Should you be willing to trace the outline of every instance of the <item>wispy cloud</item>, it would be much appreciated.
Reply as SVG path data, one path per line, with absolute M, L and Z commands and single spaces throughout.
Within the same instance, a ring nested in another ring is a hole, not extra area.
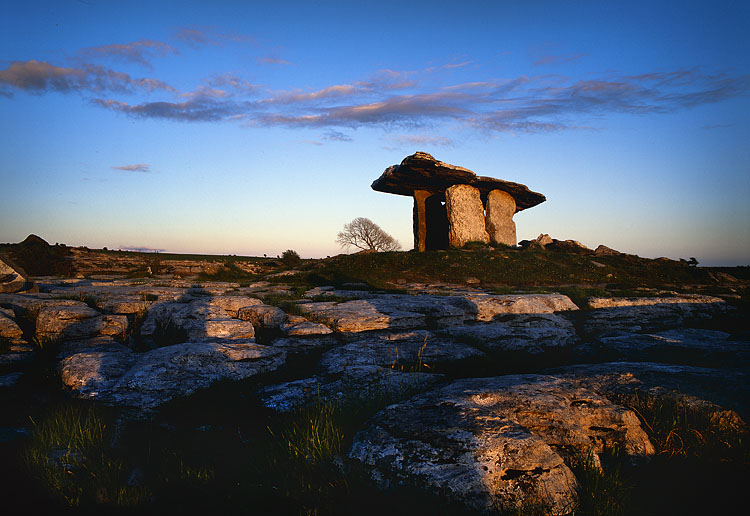
M 292 64 L 288 61 L 280 58 L 268 57 L 262 57 L 257 59 L 258 64 L 270 64 L 283 65 L 287 65 Z
M 219 41 L 213 36 L 213 29 L 206 27 L 179 27 L 175 33 L 174 38 L 187 44 L 193 47 L 197 47 L 205 45 L 218 45 Z
M 576 61 L 584 57 L 588 56 L 588 54 L 582 53 L 577 53 L 575 54 L 551 55 L 544 55 L 539 57 L 534 60 L 533 65 L 537 66 L 558 64 L 567 63 L 571 62 Z
M 378 127 L 391 131 L 400 128 L 412 129 L 447 122 L 491 132 L 544 132 L 600 126 L 607 116 L 617 113 L 637 115 L 667 113 L 745 96 L 750 93 L 750 75 L 731 75 L 727 73 L 708 73 L 700 69 L 685 69 L 628 75 L 610 73 L 584 79 L 552 74 L 487 79 L 446 85 L 444 80 L 434 81 L 436 71 L 402 71 L 382 69 L 359 81 L 349 81 L 320 86 L 316 89 L 302 88 L 271 92 L 233 74 L 213 75 L 191 91 L 178 91 L 158 78 L 136 78 L 103 66 L 85 63 L 74 66 L 62 66 L 40 61 L 14 61 L 4 70 L 0 70 L 0 94 L 10 97 L 18 90 L 38 94 L 50 92 L 95 94 L 91 102 L 96 106 L 137 118 L 149 118 L 188 122 L 222 122 L 239 121 L 248 126 L 271 126 L 324 128 L 330 131 L 323 139 L 331 141 L 348 141 L 341 128 Z M 172 52 L 168 48 L 146 39 L 123 46 L 106 46 L 86 50 L 137 61 L 146 60 L 150 52 Z M 206 45 L 219 37 L 213 32 L 198 28 L 180 30 L 180 37 Z M 471 65 L 471 61 L 443 64 L 443 70 Z M 138 95 L 135 100 L 123 98 L 124 93 Z M 436 140 L 425 144 L 442 145 L 448 142 Z
M 441 146 L 443 147 L 452 146 L 454 142 L 449 138 L 438 136 L 416 135 L 392 135 L 387 137 L 387 140 L 401 146 L 420 146 L 424 147 L 429 146 Z
M 350 142 L 354 140 L 351 137 L 342 132 L 333 130 L 329 130 L 324 134 L 323 138 L 330 141 L 345 142 Z
M 169 102 L 165 101 L 136 104 L 132 105 L 124 102 L 113 100 L 96 99 L 92 101 L 95 105 L 132 116 L 142 118 L 152 118 L 194 122 L 208 122 L 243 118 L 243 104 L 230 101 L 224 101 L 203 97 L 196 97 L 184 102 Z
M 150 164 L 139 163 L 137 164 L 126 165 L 118 166 L 112 166 L 111 168 L 115 170 L 122 171 L 131 172 L 150 173 L 152 172 Z
M 424 70 L 426 73 L 442 70 L 447 70 L 461 68 L 465 67 L 474 63 L 474 61 L 468 60 L 465 61 L 448 63 L 438 66 L 429 67 Z
M 629 76 L 612 76 L 598 79 L 574 80 L 563 76 L 547 75 L 460 84 L 425 93 L 395 93 L 386 85 L 365 81 L 359 83 L 333 85 L 315 91 L 273 92 L 264 97 L 244 100 L 238 97 L 223 98 L 208 91 L 198 91 L 185 102 L 151 102 L 133 105 L 113 100 L 96 99 L 99 105 L 135 116 L 191 121 L 212 121 L 240 119 L 251 125 L 280 125 L 290 127 L 339 127 L 380 126 L 391 128 L 395 126 L 414 127 L 442 120 L 456 121 L 492 132 L 547 131 L 589 127 L 592 122 L 613 113 L 649 114 L 669 112 L 747 95 L 750 90 L 750 76 L 709 75 L 694 69 Z
M 150 68 L 152 58 L 178 53 L 177 49 L 168 44 L 159 41 L 147 40 L 141 40 L 125 44 L 113 44 L 87 48 L 80 51 L 79 56 L 84 59 L 88 59 L 107 58 L 125 62 L 139 63 Z
M 77 68 L 57 66 L 43 61 L 30 60 L 23 62 L 15 61 L 5 70 L 0 70 L 0 90 L 6 96 L 11 96 L 13 90 L 21 90 L 39 94 L 51 91 L 63 92 L 80 91 L 97 91 L 130 92 L 137 90 L 151 91 L 160 90 L 175 92 L 175 89 L 159 79 L 149 78 L 133 78 L 127 73 L 119 72 L 97 65 L 87 64 Z
M 218 32 L 215 27 L 205 26 L 197 27 L 179 27 L 174 34 L 174 38 L 195 48 L 208 45 L 218 46 L 227 42 L 240 43 L 248 43 L 257 44 L 257 41 L 250 35 L 236 33 Z
M 709 130 L 725 128 L 733 127 L 736 124 L 709 124 L 701 127 L 701 129 L 705 130 Z

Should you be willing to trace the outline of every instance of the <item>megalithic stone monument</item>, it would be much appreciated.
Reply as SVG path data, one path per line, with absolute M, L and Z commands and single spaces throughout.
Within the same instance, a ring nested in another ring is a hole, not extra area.
M 425 152 L 418 152 L 407 157 L 399 164 L 387 168 L 371 187 L 377 191 L 413 197 L 414 248 L 420 251 L 463 247 L 469 241 L 492 242 L 515 246 L 516 242 L 516 231 L 513 216 L 516 212 L 535 206 L 546 200 L 544 195 L 531 191 L 524 185 L 494 178 L 478 176 L 471 170 L 441 162 Z

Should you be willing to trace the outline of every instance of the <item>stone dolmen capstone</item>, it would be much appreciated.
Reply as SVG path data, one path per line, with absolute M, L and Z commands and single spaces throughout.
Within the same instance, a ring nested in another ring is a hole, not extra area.
M 420 251 L 463 247 L 468 242 L 498 243 L 512 246 L 516 245 L 516 230 L 513 215 L 517 212 L 537 205 L 546 200 L 544 195 L 531 191 L 524 185 L 494 178 L 478 176 L 470 170 L 439 161 L 423 151 L 404 158 L 400 165 L 389 166 L 371 186 L 376 191 L 412 196 L 414 200 L 413 218 L 414 228 L 414 248 Z

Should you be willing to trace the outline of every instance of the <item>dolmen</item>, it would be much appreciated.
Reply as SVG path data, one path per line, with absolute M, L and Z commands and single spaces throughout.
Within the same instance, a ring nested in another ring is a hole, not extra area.
M 413 197 L 414 249 L 421 251 L 464 247 L 469 242 L 497 243 L 512 246 L 516 245 L 516 227 L 512 217 L 516 212 L 538 205 L 546 200 L 545 195 L 529 190 L 526 185 L 494 178 L 478 176 L 470 170 L 442 162 L 425 152 L 418 152 L 403 159 L 401 164 L 388 167 L 371 186 L 376 191 Z

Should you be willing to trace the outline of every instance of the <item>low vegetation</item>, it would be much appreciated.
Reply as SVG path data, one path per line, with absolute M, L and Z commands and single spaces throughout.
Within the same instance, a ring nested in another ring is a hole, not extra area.
M 289 249 L 282 253 L 280 258 L 283 264 L 288 267 L 294 267 L 300 264 L 302 260 L 297 252 L 293 250 Z

